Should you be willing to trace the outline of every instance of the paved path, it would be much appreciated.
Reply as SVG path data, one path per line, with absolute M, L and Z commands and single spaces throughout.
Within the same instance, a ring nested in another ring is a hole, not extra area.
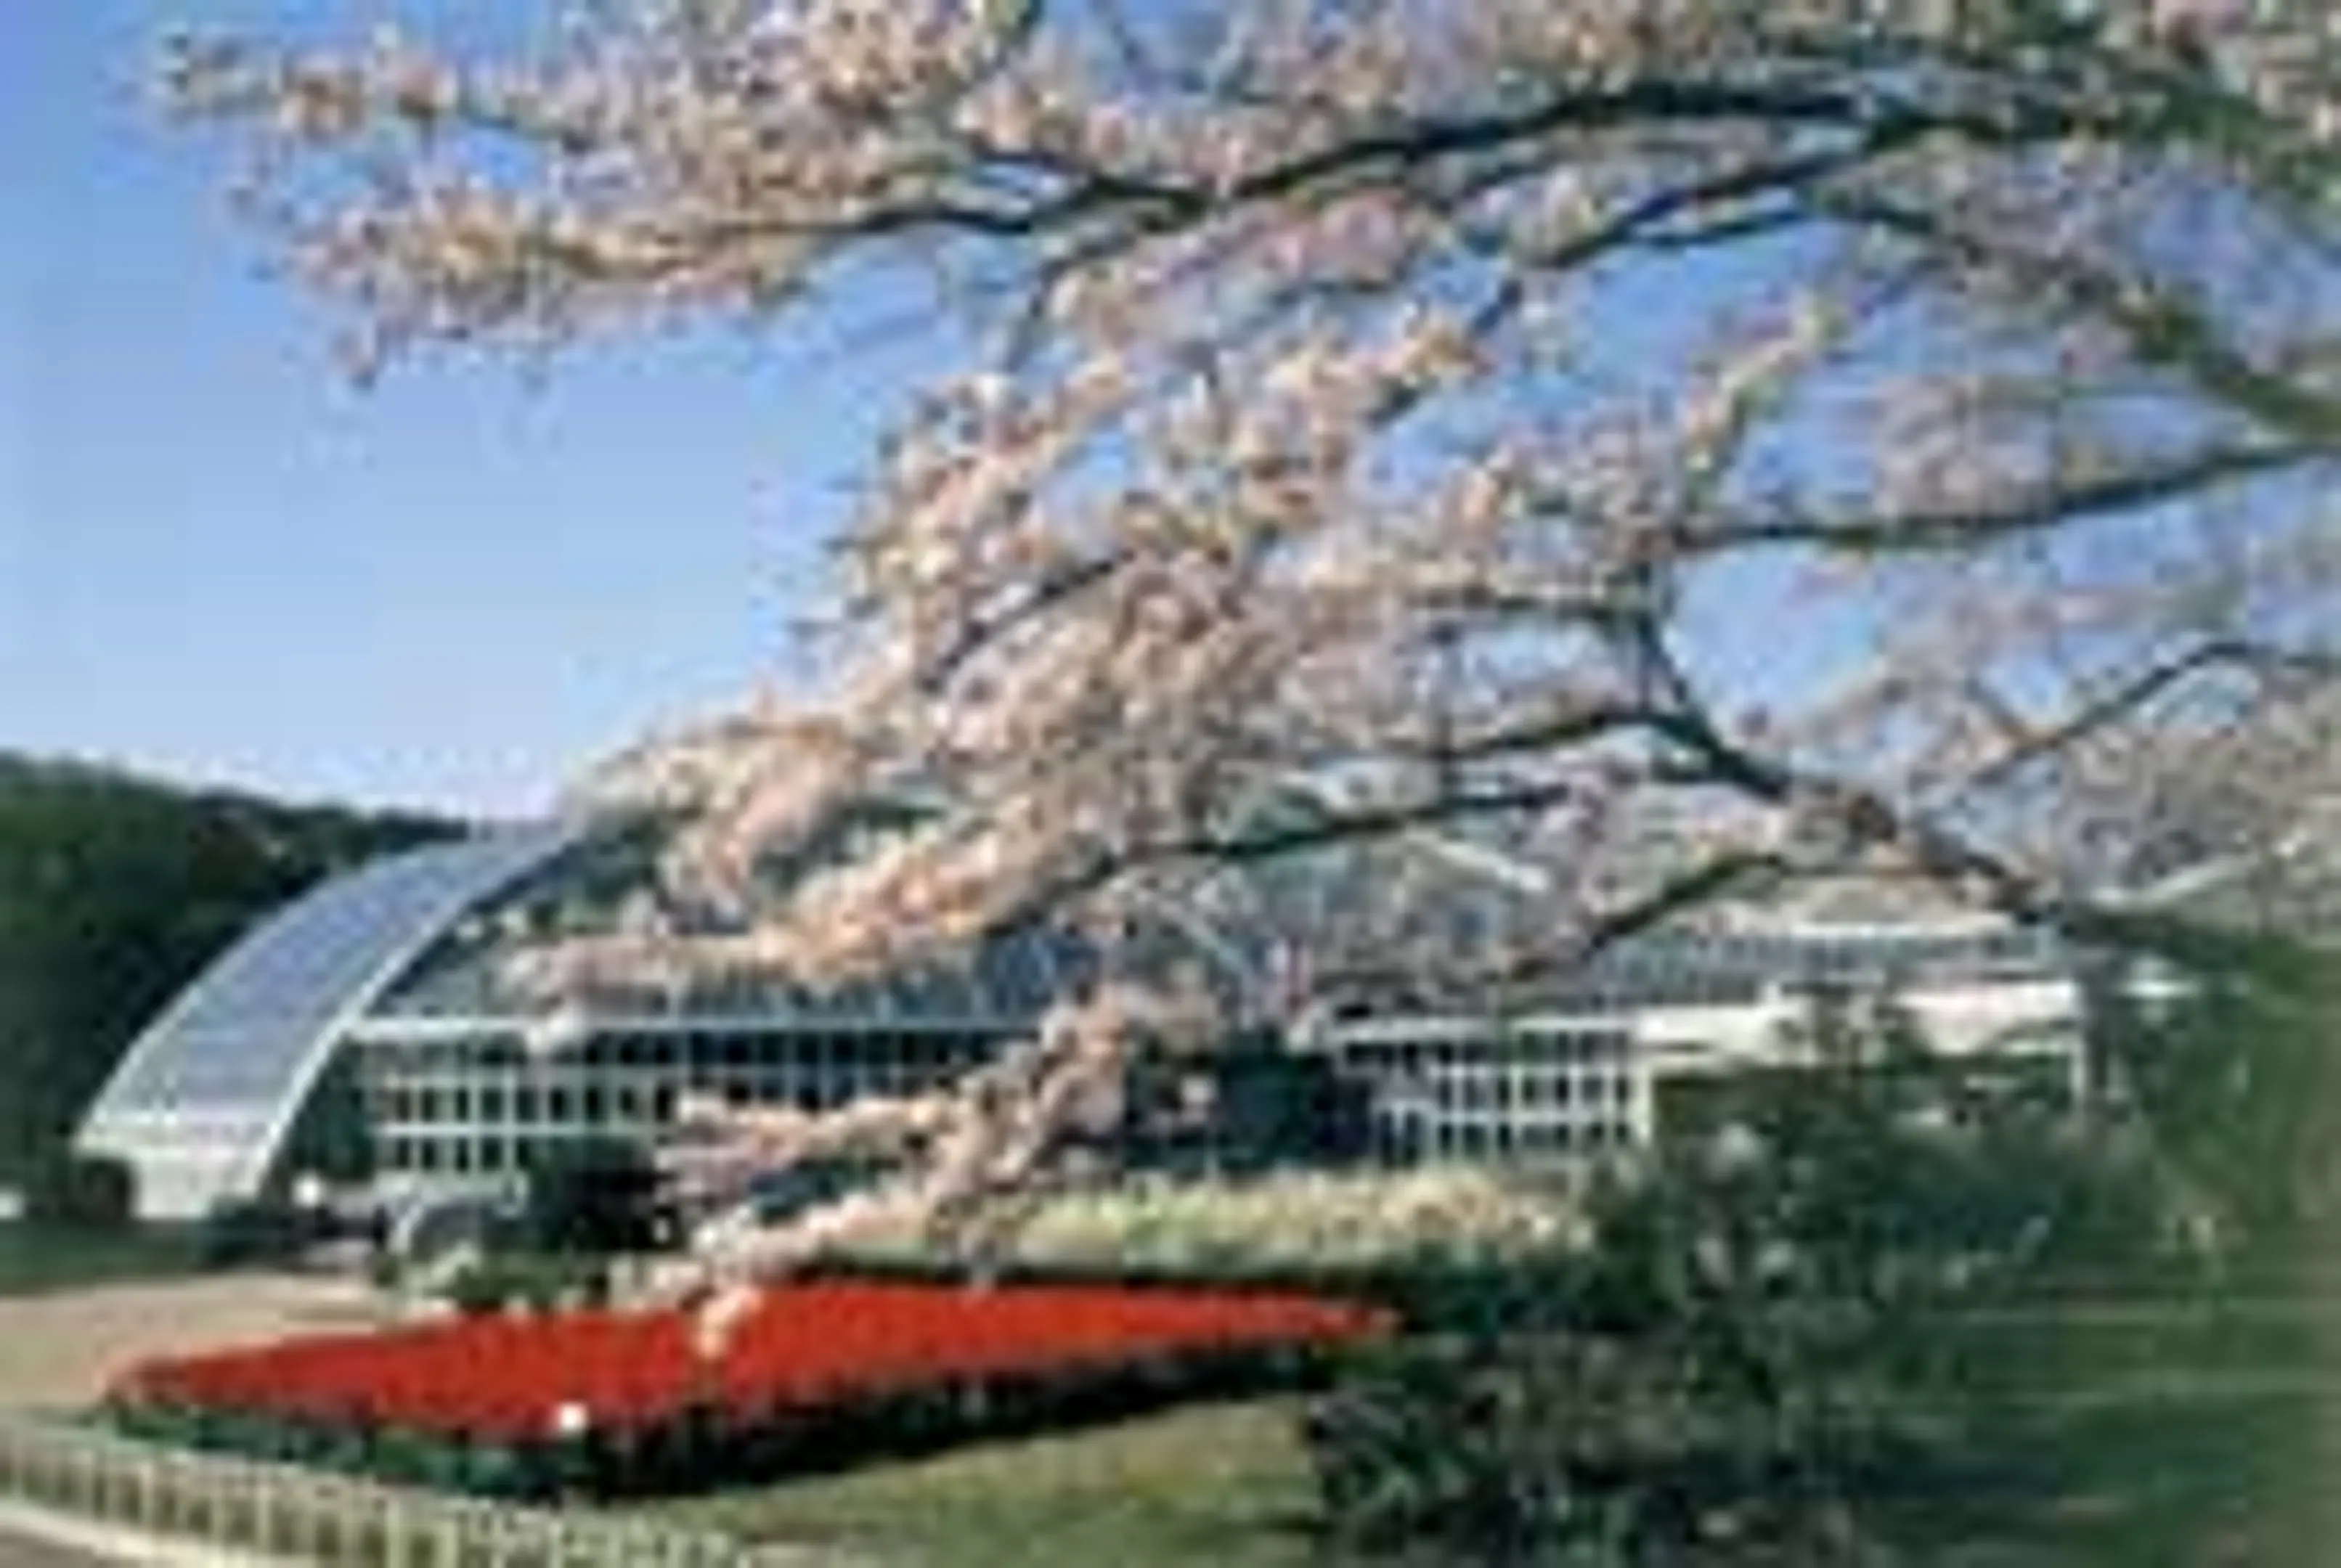
M 361 1327 L 389 1316 L 389 1309 L 356 1281 L 307 1275 L 237 1273 L 168 1281 L 124 1284 L 31 1296 L 0 1298 L 0 1407 L 72 1408 L 89 1404 L 124 1365 L 139 1357 L 264 1341 L 288 1334 Z M 0 1499 L 0 1568 L 226 1568 L 238 1560 L 234 1553 L 208 1546 L 171 1543 Z
M 0 1568 L 114 1568 L 122 1559 L 96 1555 L 35 1540 L 0 1528 Z
M 0 1406 L 67 1408 L 89 1404 L 125 1364 L 145 1355 L 181 1353 L 271 1340 L 289 1334 L 360 1328 L 383 1320 L 393 1311 L 360 1281 L 314 1275 L 234 1273 L 169 1281 L 119 1285 L 25 1297 L 0 1297 Z
M 198 1543 L 168 1541 L 0 1498 L 0 1568 L 271 1568 L 270 1564 L 229 1550 Z
M 140 1552 L 144 1543 L 64 1515 L 51 1514 L 0 1501 L 0 1568 L 129 1568 L 133 1564 L 166 1563 L 170 1558 Z

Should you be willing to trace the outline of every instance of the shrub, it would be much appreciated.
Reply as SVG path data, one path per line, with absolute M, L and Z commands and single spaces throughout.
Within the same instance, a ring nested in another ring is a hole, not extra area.
M 318 1217 L 278 1199 L 227 1199 L 213 1206 L 201 1224 L 198 1243 L 200 1257 L 207 1266 L 226 1267 L 284 1260 L 296 1255 L 321 1237 Z
M 482 1315 L 516 1305 L 546 1312 L 565 1304 L 597 1305 L 607 1298 L 606 1267 L 597 1259 L 529 1253 L 493 1253 L 473 1257 L 454 1270 L 442 1288 L 443 1297 L 461 1314 Z
M 1305 1431 L 1330 1535 L 1350 1548 L 1428 1553 L 1441 1563 L 1829 1563 L 1875 1561 L 1906 1492 L 1967 1487 L 1987 1411 L 1967 1362 L 1976 1341 L 1945 1331 L 1963 1308 L 2052 1285 L 2074 1267 L 2097 1271 L 2151 1245 L 2156 1215 L 2136 1167 L 2065 1116 L 2018 1103 L 1961 1101 L 1948 1118 L 1932 1113 L 1959 1086 L 1932 1079 L 1931 1063 L 1908 1056 L 1884 1072 L 1824 1069 L 1743 1086 L 1710 1138 L 1675 1146 L 1591 1202 L 1596 1245 L 1539 1277 L 1459 1275 L 1411 1303 L 1423 1333 L 1357 1367 L 1313 1413 Z
M 530 1169 L 520 1227 L 522 1246 L 536 1252 L 602 1255 L 643 1252 L 653 1248 L 659 1237 L 659 1176 L 647 1151 L 635 1140 L 594 1138 L 547 1150 Z
M 1840 1325 L 1717 1312 L 1685 1316 L 1668 1329 L 1517 1325 L 1505 1335 L 1487 1331 L 1418 1336 L 1364 1359 L 1309 1412 L 1303 1429 L 1329 1535 L 1344 1549 L 1420 1553 L 1454 1563 L 1558 1563 L 1612 1565 L 1747 1563 L 1816 1565 L 1868 1560 L 1864 1507 L 1872 1490 L 1925 1469 L 1937 1436 L 1906 1417 L 1911 1407 Z
M 77 1229 L 114 1229 L 128 1225 L 133 1214 L 134 1181 L 128 1167 L 117 1159 L 57 1150 L 36 1162 L 28 1173 L 24 1190 L 24 1216 L 32 1223 Z

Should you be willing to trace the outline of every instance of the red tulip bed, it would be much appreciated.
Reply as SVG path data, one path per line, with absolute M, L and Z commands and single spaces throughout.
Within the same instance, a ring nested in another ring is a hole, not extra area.
M 1386 1333 L 1388 1317 L 1373 1309 L 1300 1295 L 1041 1285 L 972 1289 L 902 1284 L 821 1283 L 773 1289 L 732 1332 L 719 1355 L 701 1354 L 688 1313 L 596 1311 L 458 1319 L 361 1335 L 314 1336 L 217 1354 L 141 1363 L 119 1377 L 106 1403 L 117 1425 L 150 1435 L 499 1494 L 662 1493 L 932 1447 L 976 1431 L 1021 1430 L 1114 1414 L 1186 1396 L 1291 1383 L 1338 1346 Z

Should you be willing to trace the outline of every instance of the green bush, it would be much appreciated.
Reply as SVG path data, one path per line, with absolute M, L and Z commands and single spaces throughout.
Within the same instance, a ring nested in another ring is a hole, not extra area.
M 602 1256 L 651 1251 L 660 1239 L 660 1178 L 647 1149 L 637 1140 L 613 1137 L 595 1137 L 547 1148 L 528 1171 L 525 1201 L 519 1223 L 519 1244 L 528 1251 Z
M 214 1206 L 202 1222 L 198 1242 L 200 1257 L 207 1266 L 228 1267 L 290 1259 L 321 1237 L 316 1217 L 280 1199 L 228 1199 Z
M 89 1230 L 118 1229 L 131 1223 L 134 1205 L 134 1181 L 128 1167 L 120 1160 L 56 1150 L 37 1161 L 28 1172 L 24 1192 L 24 1215 L 28 1222 L 65 1228 Z
M 2227 1274 L 2282 1274 L 2327 1255 L 2341 1218 L 2341 962 L 2328 940 L 2195 928 L 2164 934 L 2163 956 L 2182 986 L 2157 1007 L 2117 991 L 2104 998 L 2093 1024 L 2095 1045 L 2125 1112 L 2152 1130 L 2155 1155 L 2186 1192 L 2186 1227 L 2197 1252 Z
M 443 1298 L 457 1313 L 466 1315 L 487 1315 L 502 1310 L 509 1298 L 508 1282 L 496 1271 L 483 1264 L 475 1263 L 463 1267 L 448 1279 L 443 1289 Z
M 1841 1329 L 1781 1318 L 1758 1326 L 1722 1314 L 1679 1323 L 1671 1332 L 1576 1329 L 1417 1336 L 1363 1360 L 1310 1411 L 1303 1426 L 1328 1533 L 1341 1548 L 1461 1563 L 1559 1563 L 1655 1568 L 1683 1563 L 1836 1563 L 1868 1561 L 1868 1504 L 1937 1464 L 1936 1435 L 1906 1417 L 1911 1407 L 1867 1357 L 1848 1356 Z
M 468 1314 L 491 1313 L 516 1305 L 544 1312 L 566 1305 L 601 1305 L 608 1299 L 607 1266 L 596 1258 L 531 1253 L 496 1253 L 485 1255 L 459 1269 L 444 1285 L 443 1296 L 457 1311 Z
M 2151 1256 L 2160 1230 L 2152 1185 L 2120 1137 L 2097 1136 L 2062 1109 L 1977 1092 L 1905 1039 L 1886 1042 L 1888 1053 L 1739 1086 L 1725 1097 L 1710 1136 L 1675 1146 L 1591 1201 L 1595 1245 L 1517 1275 L 1461 1273 L 1418 1282 L 1408 1312 L 1419 1333 L 1359 1365 L 1312 1413 L 1304 1431 L 1329 1533 L 1340 1546 L 1455 1563 L 1646 1565 L 1864 1563 L 1889 1551 L 1908 1497 L 1970 1494 L 1990 1415 L 1968 1364 L 1983 1342 L 1944 1330 L 1967 1310 Z

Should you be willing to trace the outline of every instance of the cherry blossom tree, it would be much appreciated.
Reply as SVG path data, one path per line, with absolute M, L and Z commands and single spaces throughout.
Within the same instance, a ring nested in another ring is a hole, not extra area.
M 575 972 L 776 967 L 816 978 L 917 959 L 1046 910 L 1111 931 L 1164 906 L 1249 913 L 1300 897 L 1285 868 L 1340 864 L 1365 896 L 1320 898 L 1279 994 L 1321 993 L 1361 968 L 1470 984 L 1550 964 L 1709 898 L 1858 867 L 1914 871 L 2018 918 L 2090 926 L 2108 888 L 2151 870 L 2186 800 L 2224 854 L 2299 841 L 2300 810 L 2341 789 L 2336 754 L 2290 718 L 2329 711 L 2341 608 L 2341 32 L 2315 0 L 1257 0 L 1225 7 L 1065 0 L 609 0 L 547 9 L 534 44 L 491 52 L 390 32 L 338 50 L 204 39 L 174 55 L 175 106 L 237 133 L 249 212 L 303 281 L 344 307 L 362 372 L 436 347 L 544 356 L 581 338 L 732 316 L 791 324 L 912 290 L 959 363 L 903 396 L 845 523 L 810 700 L 752 707 L 638 749 L 594 781 L 599 797 L 684 812 L 665 893 L 698 936 L 651 926 L 563 950 Z M 934 802 L 917 825 L 776 896 L 762 868 L 842 800 L 910 788 Z M 1130 1014 L 1121 990 L 1057 1019 L 1008 1077 L 1088 1078 Z M 1048 1141 L 971 1120 L 954 1169 L 1031 1173 Z M 1509 918 L 1449 919 L 1457 877 L 1503 888 Z M 894 1119 L 928 1146 L 951 1142 L 931 1107 Z

